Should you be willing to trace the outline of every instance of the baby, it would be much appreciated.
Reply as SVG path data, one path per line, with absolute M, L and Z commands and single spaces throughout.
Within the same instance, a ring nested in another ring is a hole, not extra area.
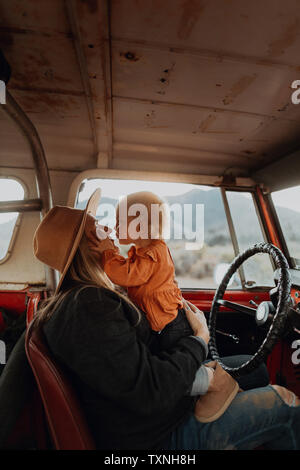
M 102 253 L 101 263 L 104 270 L 112 282 L 126 288 L 129 297 L 146 315 L 152 329 L 157 334 L 159 349 L 169 349 L 181 337 L 185 335 L 194 335 L 193 331 L 186 317 L 184 307 L 194 309 L 195 307 L 184 300 L 174 278 L 175 272 L 174 264 L 169 250 L 163 238 L 163 233 L 167 217 L 165 209 L 165 203 L 157 196 L 150 192 L 140 192 L 132 194 L 120 201 L 116 211 L 116 234 L 121 245 L 133 244 L 128 253 L 128 258 L 121 256 L 118 249 L 108 236 L 105 241 L 101 230 L 100 237 L 103 241 L 98 247 L 98 252 Z M 205 394 L 213 377 L 214 369 L 204 366 L 198 370 L 190 395 L 198 395 Z

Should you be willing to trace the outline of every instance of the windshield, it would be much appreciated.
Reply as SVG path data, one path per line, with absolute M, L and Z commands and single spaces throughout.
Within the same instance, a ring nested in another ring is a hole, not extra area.
M 295 268 L 300 269 L 300 186 L 294 187 L 272 193 L 272 198 L 286 243 L 291 257 Z
M 120 197 L 139 191 L 152 191 L 169 204 L 170 210 L 170 230 L 169 237 L 165 240 L 171 252 L 175 266 L 177 282 L 181 288 L 197 288 L 201 287 L 212 288 L 216 287 L 220 270 L 234 259 L 234 254 L 219 188 L 182 183 L 175 183 L 131 180 L 97 179 L 85 181 L 78 195 L 76 207 L 81 208 L 85 207 L 86 201 L 96 187 L 100 187 L 102 191 L 101 203 L 97 213 L 97 218 L 104 224 L 113 229 L 115 224 L 115 214 L 111 207 L 115 208 Z M 117 240 L 114 241 L 120 247 L 121 255 L 126 256 L 129 246 L 119 245 Z M 234 281 L 235 286 L 241 285 L 238 275 Z
M 115 208 L 120 197 L 139 191 L 152 191 L 168 203 L 170 211 L 170 228 L 169 235 L 165 240 L 171 252 L 174 261 L 176 272 L 176 278 L 181 288 L 217 288 L 230 264 L 237 254 L 249 246 L 265 240 L 264 238 L 254 206 L 252 195 L 248 193 L 234 193 L 228 192 L 228 201 L 236 232 L 238 245 L 234 247 L 229 227 L 221 189 L 208 186 L 183 183 L 177 183 L 115 179 L 99 179 L 84 180 L 77 195 L 76 208 L 84 208 L 87 200 L 96 188 L 100 187 L 102 191 L 101 203 L 97 212 L 97 217 L 102 225 L 106 225 L 113 229 L 115 225 Z M 249 260 L 245 265 L 245 269 L 234 274 L 229 284 L 230 288 L 273 285 L 273 270 L 267 254 L 254 262 Z M 127 254 L 129 247 L 121 245 L 115 240 L 123 256 Z

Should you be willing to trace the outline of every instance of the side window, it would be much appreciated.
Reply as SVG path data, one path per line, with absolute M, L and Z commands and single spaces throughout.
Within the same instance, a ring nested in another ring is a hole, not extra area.
M 19 213 L 15 212 L 0 212 L 0 263 L 2 263 L 6 260 L 9 255 L 12 245 L 17 230 L 19 215 Z M 22 185 L 17 181 L 13 179 L 5 178 L 0 178 L 0 203 L 15 200 L 24 200 L 24 189 Z
M 226 191 L 227 198 L 234 227 L 238 244 L 238 249 L 240 253 L 244 251 L 251 246 L 257 243 L 265 242 L 261 226 L 260 225 L 253 198 L 251 193 L 231 191 Z M 273 269 L 269 255 L 265 254 L 257 254 L 244 262 L 240 273 L 245 279 L 245 285 L 249 287 L 257 285 L 262 286 L 274 286 Z
M 294 187 L 272 193 L 272 198 L 285 239 L 290 255 L 293 259 L 295 268 L 300 269 L 300 186 Z
M 78 193 L 76 207 L 83 208 L 88 198 L 97 187 L 102 188 L 102 197 L 97 216 L 101 223 L 113 228 L 115 224 L 115 217 L 111 207 L 115 207 L 120 197 L 138 191 L 149 191 L 153 192 L 166 201 L 170 208 L 170 218 L 171 224 L 170 237 L 166 240 L 174 261 L 176 272 L 176 278 L 181 288 L 215 288 L 219 283 L 228 265 L 234 259 L 234 252 L 228 226 L 220 189 L 184 183 L 176 183 L 124 180 L 102 179 L 92 179 L 83 181 Z M 237 274 L 231 281 L 230 287 L 240 287 L 240 280 Z M 120 245 L 120 250 L 123 257 L 127 254 L 128 246 Z

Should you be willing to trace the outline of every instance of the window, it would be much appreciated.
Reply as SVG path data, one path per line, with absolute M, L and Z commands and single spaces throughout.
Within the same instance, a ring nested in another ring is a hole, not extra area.
M 15 212 L 3 213 L 0 212 L 0 262 L 4 262 L 8 257 L 13 240 L 16 234 L 17 222 L 20 214 Z M 17 181 L 13 179 L 5 178 L 0 178 L 0 202 L 8 201 L 13 200 L 24 200 L 24 189 L 22 185 Z
M 265 242 L 265 241 L 256 211 L 252 194 L 248 192 L 226 191 L 227 198 L 235 231 L 238 244 L 238 248 L 240 253 L 257 243 Z M 240 274 L 245 278 L 245 285 L 250 287 L 255 285 L 264 286 L 274 286 L 273 267 L 269 255 L 264 253 L 255 255 L 244 262 L 241 268 L 242 270 Z
M 176 278 L 181 288 L 215 288 L 221 280 L 224 270 L 234 257 L 234 253 L 229 231 L 220 189 L 190 184 L 125 180 L 101 179 L 91 179 L 83 182 L 79 191 L 76 204 L 76 208 L 84 208 L 88 199 L 94 190 L 99 186 L 102 190 L 102 198 L 97 214 L 99 221 L 113 229 L 115 225 L 115 214 L 110 210 L 111 206 L 116 207 L 119 197 L 138 191 L 151 191 L 161 197 L 169 203 L 171 209 L 170 214 L 171 225 L 170 238 L 166 241 L 170 249 L 176 269 Z M 231 287 L 240 287 L 240 281 L 237 274 L 231 282 Z M 120 248 L 122 254 L 126 256 L 127 250 L 123 244 Z
M 234 250 L 221 192 L 219 188 L 182 183 L 174 183 L 132 180 L 108 179 L 91 179 L 83 182 L 77 195 L 76 208 L 84 208 L 88 199 L 94 190 L 99 186 L 102 190 L 101 203 L 97 213 L 97 217 L 101 223 L 114 229 L 115 223 L 115 213 L 114 209 L 120 197 L 139 191 L 152 191 L 168 203 L 170 210 L 171 231 L 166 241 L 170 249 L 176 269 L 176 278 L 181 288 L 214 288 L 218 286 L 229 265 L 235 257 Z M 241 252 L 254 244 L 265 241 L 251 192 L 226 191 L 225 194 L 237 241 L 236 251 Z M 256 286 L 274 286 L 272 263 L 268 254 L 258 254 L 246 261 L 238 273 L 234 275 L 229 284 L 230 288 L 240 288 L 243 284 L 247 287 Z M 122 254 L 126 257 L 129 247 L 121 245 L 115 240 Z
M 298 186 L 272 193 L 272 198 L 285 239 L 290 255 L 293 258 L 294 266 L 300 269 L 300 186 Z

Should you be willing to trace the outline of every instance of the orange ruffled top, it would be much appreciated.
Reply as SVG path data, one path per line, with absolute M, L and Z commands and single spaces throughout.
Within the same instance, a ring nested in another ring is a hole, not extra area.
M 102 255 L 102 263 L 104 271 L 113 282 L 127 289 L 129 298 L 145 313 L 153 330 L 160 331 L 177 316 L 178 309 L 183 307 L 181 292 L 174 280 L 175 270 L 173 261 L 168 248 L 165 242 L 161 240 L 153 240 L 149 246 L 140 248 L 131 247 L 128 253 L 128 259 L 121 256 L 118 249 L 104 251 Z

